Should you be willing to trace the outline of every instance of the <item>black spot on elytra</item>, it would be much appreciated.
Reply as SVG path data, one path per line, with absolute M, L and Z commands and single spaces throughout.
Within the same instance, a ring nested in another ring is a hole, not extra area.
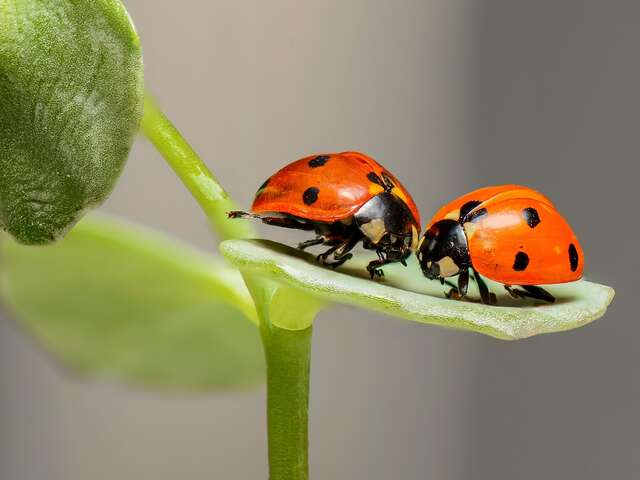
M 529 259 L 528 255 L 524 252 L 518 252 L 515 257 L 515 260 L 513 265 L 513 269 L 516 271 L 524 271 L 527 267 L 529 263 Z
M 460 208 L 460 213 L 459 217 L 460 221 L 463 221 L 468 214 L 477 206 L 482 202 L 476 200 L 472 200 L 467 202 Z
M 572 271 L 576 271 L 578 267 L 579 260 L 579 256 L 576 248 L 574 244 L 572 243 L 571 243 L 568 250 L 570 265 L 570 267 Z
M 322 166 L 326 164 L 330 157 L 329 155 L 320 155 L 308 161 L 308 163 L 309 167 L 313 168 L 317 168 Z
M 319 190 L 317 187 L 308 187 L 304 192 L 302 196 L 303 202 L 307 205 L 311 205 L 316 202 L 318 198 Z
M 385 187 L 383 180 L 374 172 L 372 171 L 367 174 L 367 179 L 373 183 L 377 184 L 383 187 Z
M 536 209 L 532 207 L 524 208 L 522 213 L 525 220 L 530 228 L 534 228 L 540 223 L 540 219 L 538 213 Z
M 473 211 L 469 214 L 468 214 L 464 220 L 464 222 L 472 222 L 472 223 L 477 221 L 488 214 L 488 212 L 486 208 L 480 208 L 474 211 Z

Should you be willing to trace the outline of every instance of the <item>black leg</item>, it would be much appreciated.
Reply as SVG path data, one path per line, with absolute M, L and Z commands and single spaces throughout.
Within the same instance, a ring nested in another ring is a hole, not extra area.
M 452 288 L 457 290 L 457 285 L 452 282 L 441 277 L 440 279 L 441 283 L 443 286 L 446 285 Z
M 227 214 L 228 218 L 232 219 L 239 218 L 251 218 L 254 216 L 251 213 L 242 211 L 228 211 Z
M 331 247 L 326 251 L 316 257 L 318 262 L 327 266 L 336 267 L 342 264 L 353 256 L 352 255 L 349 250 L 353 249 L 360 239 L 360 237 L 356 235 L 344 239 L 339 243 Z M 333 261 L 328 261 L 329 256 L 333 256 Z
M 378 260 L 370 261 L 366 268 L 370 275 L 372 280 L 375 276 L 382 277 L 384 276 L 384 272 L 379 267 L 389 262 L 385 255 L 384 251 L 380 249 L 376 249 L 376 253 L 378 256 Z
M 529 293 L 533 298 L 545 301 L 551 303 L 555 303 L 555 297 L 550 293 L 546 290 L 540 287 L 531 285 L 522 285 L 521 287 Z
M 524 290 L 516 289 L 512 288 L 511 286 L 505 285 L 505 288 L 513 298 L 530 298 L 543 301 L 550 303 L 555 303 L 555 297 L 547 291 L 542 288 L 537 286 L 527 285 L 523 285 L 520 287 Z
M 397 249 L 391 246 L 376 247 L 375 249 L 378 259 L 370 262 L 367 267 L 367 269 L 372 279 L 376 276 L 383 277 L 384 273 L 380 267 L 384 265 L 396 262 L 400 262 L 403 266 L 407 266 L 406 260 L 412 252 L 403 250 L 398 251 Z M 372 249 L 376 246 L 368 242 L 366 242 L 366 236 L 363 242 L 363 247 L 366 249 Z
M 464 270 L 459 273 L 457 285 L 441 277 L 441 282 L 443 285 L 447 285 L 451 287 L 445 294 L 445 298 L 459 300 L 466 296 L 468 288 L 469 280 L 469 270 Z
M 300 250 L 304 251 L 306 248 L 324 243 L 325 239 L 321 236 L 318 236 L 318 237 L 304 241 L 298 244 L 297 247 Z
M 241 211 L 231 211 L 227 213 L 229 219 L 242 218 L 252 218 L 261 220 L 265 224 L 286 228 L 304 230 L 314 230 L 314 224 L 298 220 L 296 218 L 288 216 L 276 216 L 265 214 L 257 214 Z
M 469 271 L 467 270 L 462 270 L 459 275 L 458 280 L 458 287 L 460 298 L 462 298 L 466 296 L 468 290 L 469 278 Z
M 496 304 L 497 302 L 494 294 L 490 293 L 488 288 L 486 284 L 483 279 L 478 272 L 474 268 L 473 272 L 481 297 L 482 303 L 487 304 Z
M 349 253 L 347 253 L 336 260 L 330 263 L 326 262 L 325 265 L 330 266 L 328 267 L 336 268 L 340 266 L 348 260 L 352 258 L 353 254 Z M 334 258 L 338 258 L 336 257 L 334 256 Z
M 329 266 L 335 268 L 341 265 L 352 257 L 354 255 L 350 251 L 355 247 L 360 240 L 359 236 L 354 235 L 354 236 L 347 238 L 343 243 L 339 244 L 333 252 L 333 257 L 334 261 L 330 263 L 325 261 L 324 263 Z
M 458 286 L 450 281 L 445 279 L 444 277 L 439 277 L 440 282 L 442 286 L 446 285 L 450 287 L 450 289 L 446 292 L 445 293 L 445 297 L 448 298 L 455 298 L 455 299 L 459 298 L 459 293 Z
M 323 264 L 328 264 L 327 259 L 330 256 L 340 247 L 340 245 L 336 245 L 329 248 L 329 249 L 322 253 L 316 256 L 316 259 L 318 263 Z

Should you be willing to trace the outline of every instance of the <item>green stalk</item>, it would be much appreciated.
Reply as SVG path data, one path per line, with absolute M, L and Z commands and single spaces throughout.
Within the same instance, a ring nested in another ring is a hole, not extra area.
M 308 414 L 310 359 L 312 328 L 308 327 L 302 330 L 288 330 L 273 325 L 270 319 L 311 324 L 312 319 L 321 308 L 322 303 L 310 298 L 300 306 L 282 287 L 260 277 L 253 278 L 245 275 L 245 280 L 252 293 L 260 319 L 261 331 L 267 366 L 267 403 L 270 480 L 308 480 Z M 249 222 L 242 220 L 228 220 L 226 211 L 238 209 L 234 203 L 198 155 L 163 113 L 148 93 L 145 99 L 145 109 L 141 127 L 143 133 L 154 145 L 197 201 L 208 217 L 213 228 L 223 239 L 246 238 L 256 236 Z M 300 292 L 295 298 L 302 298 Z
M 141 125 L 142 132 L 151 141 L 193 196 L 207 216 L 214 229 L 222 239 L 250 238 L 255 237 L 255 233 L 248 221 L 239 219 L 229 221 L 227 217 L 227 211 L 238 209 L 236 205 L 198 155 L 160 109 L 151 96 L 147 92 L 145 99 L 144 114 Z
M 310 362 L 312 327 L 295 331 L 286 330 L 261 322 L 261 330 L 267 365 L 267 404 L 269 451 L 270 480 L 308 480 L 308 413 Z

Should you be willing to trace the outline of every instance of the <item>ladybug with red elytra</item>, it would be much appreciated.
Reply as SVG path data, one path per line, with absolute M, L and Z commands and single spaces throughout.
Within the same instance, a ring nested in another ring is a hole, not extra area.
M 234 211 L 227 213 L 230 218 L 256 218 L 269 225 L 315 232 L 316 237 L 297 245 L 302 250 L 310 246 L 325 245 L 330 248 L 316 257 L 319 263 L 336 268 L 352 257 L 351 251 L 360 241 L 365 249 L 375 251 L 378 257 L 367 265 L 367 270 L 371 277 L 384 275 L 380 267 L 391 262 L 400 262 L 406 266 L 405 260 L 417 247 L 420 230 L 420 218 L 418 210 L 411 196 L 396 177 L 370 157 L 362 153 L 349 151 L 309 156 L 288 164 L 265 181 L 256 193 L 250 212 Z
M 579 280 L 582 276 L 584 265 L 583 251 L 570 226 L 547 197 L 533 189 L 517 185 L 501 185 L 478 189 L 456 199 L 442 207 L 430 221 L 418 247 L 416 254 L 424 275 L 430 279 L 439 279 L 444 283 L 446 278 L 458 275 L 457 286 L 453 286 L 446 296 L 460 299 L 466 296 L 471 270 L 478 285 L 482 302 L 486 304 L 496 303 L 495 296 L 490 293 L 483 276 L 503 284 L 508 293 L 517 298 L 531 298 L 553 303 L 556 298 L 539 285 L 563 283 Z

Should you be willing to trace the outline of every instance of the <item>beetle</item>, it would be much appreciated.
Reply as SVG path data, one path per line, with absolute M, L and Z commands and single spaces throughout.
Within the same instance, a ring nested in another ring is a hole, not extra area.
M 230 218 L 256 218 L 269 225 L 315 232 L 316 237 L 299 244 L 298 248 L 302 250 L 310 246 L 325 245 L 329 248 L 316 257 L 319 263 L 336 268 L 352 257 L 351 251 L 361 240 L 364 249 L 376 251 L 378 258 L 368 263 L 367 270 L 371 277 L 384 275 L 380 267 L 391 262 L 400 262 L 406 266 L 405 260 L 417 246 L 420 230 L 420 218 L 418 210 L 410 194 L 394 176 L 372 158 L 362 153 L 348 152 L 319 154 L 306 157 L 288 164 L 265 181 L 257 191 L 250 212 L 234 211 L 227 213 Z
M 457 298 L 466 296 L 471 270 L 477 283 L 483 304 L 496 303 L 495 296 L 489 292 L 483 276 L 503 284 L 508 293 L 515 298 L 527 297 L 552 303 L 556 300 L 553 295 L 539 285 L 571 282 L 582 278 L 584 263 L 583 251 L 572 229 L 548 198 L 536 190 L 521 185 L 498 185 L 479 189 L 462 196 L 448 203 L 438 210 L 427 226 L 416 253 L 423 273 L 428 279 L 439 279 L 444 283 L 446 278 L 458 275 L 457 286 L 453 285 L 447 296 Z M 512 288 L 515 284 L 522 288 Z

